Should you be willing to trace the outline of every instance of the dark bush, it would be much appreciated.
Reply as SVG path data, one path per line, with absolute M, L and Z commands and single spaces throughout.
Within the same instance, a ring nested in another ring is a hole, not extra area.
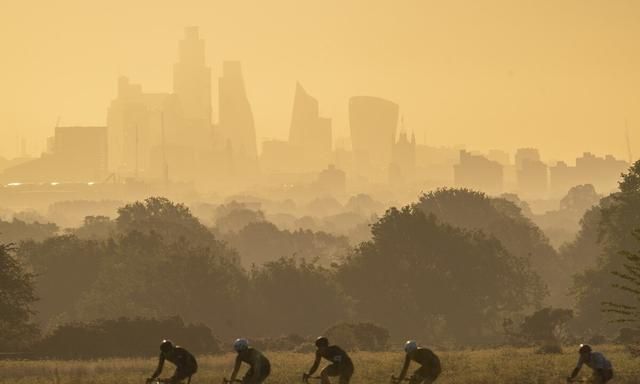
M 539 347 L 536 351 L 537 354 L 562 354 L 563 352 L 562 348 L 560 344 L 550 343 L 549 344 L 545 344 Z
M 104 320 L 88 323 L 72 323 L 58 327 L 53 333 L 43 339 L 32 348 L 33 355 L 40 357 L 70 359 L 104 358 L 109 357 L 143 357 L 154 356 L 159 353 L 158 346 L 163 339 L 170 339 L 194 353 L 219 353 L 220 349 L 218 341 L 212 334 L 210 329 L 203 325 L 185 325 L 181 318 L 173 317 L 162 320 L 148 319 L 132 319 L 122 318 L 115 320 Z
M 640 343 L 640 329 L 634 328 L 623 328 L 619 330 L 619 335 L 615 341 L 622 344 L 636 343 Z
M 339 323 L 326 330 L 324 334 L 329 338 L 331 344 L 336 344 L 347 350 L 381 351 L 387 348 L 389 336 L 389 330 L 371 323 Z

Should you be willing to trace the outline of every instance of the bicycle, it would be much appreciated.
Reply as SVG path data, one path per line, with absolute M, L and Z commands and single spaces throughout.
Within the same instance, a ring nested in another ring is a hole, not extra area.
M 159 379 L 161 378 L 149 379 L 149 378 L 145 380 L 145 384 L 166 384 L 170 382 L 170 379 Z
M 156 378 L 154 379 L 147 379 L 145 380 L 145 384 L 169 384 L 175 381 L 169 378 Z M 191 380 L 191 376 L 189 376 L 186 380 L 186 384 L 190 384 Z M 183 382 L 182 380 L 181 383 Z
M 319 376 L 312 376 L 308 375 L 305 373 L 303 373 L 302 376 L 302 382 L 306 383 L 307 384 L 309 383 L 309 379 L 320 380 L 321 380 L 321 377 Z

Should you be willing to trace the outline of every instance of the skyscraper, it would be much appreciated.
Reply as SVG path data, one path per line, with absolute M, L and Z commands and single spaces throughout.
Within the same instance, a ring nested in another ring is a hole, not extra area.
M 302 162 L 301 167 L 308 169 L 319 170 L 327 166 L 330 159 L 332 148 L 332 142 L 331 119 L 319 117 L 319 112 L 318 101 L 306 92 L 299 82 L 297 83 L 293 107 L 289 137 L 289 143 L 293 146 L 301 153 L 303 157 L 297 161 Z
M 181 136 L 189 144 L 197 148 L 210 149 L 212 141 L 211 108 L 211 69 L 206 65 L 205 58 L 204 40 L 199 37 L 198 27 L 186 27 L 185 32 L 185 38 L 179 42 L 179 60 L 174 66 L 173 90 L 178 99 L 184 120 L 184 131 Z
M 546 164 L 541 161 L 539 151 L 534 148 L 521 148 L 517 150 L 515 157 L 516 167 L 516 175 L 518 187 L 518 193 L 521 197 L 528 198 L 546 198 L 548 191 L 548 168 Z
M 219 80 L 219 121 L 215 138 L 217 142 L 217 147 L 230 148 L 232 152 L 236 170 L 247 171 L 255 171 L 257 167 L 257 153 L 256 134 L 253 114 L 246 94 L 240 61 L 224 61 L 223 66 L 223 75 Z
M 349 99 L 349 118 L 352 144 L 355 160 L 356 171 L 361 177 L 386 179 L 386 170 L 392 159 L 392 149 L 395 141 L 399 112 L 399 106 L 395 103 L 381 98 L 366 96 L 360 96 Z

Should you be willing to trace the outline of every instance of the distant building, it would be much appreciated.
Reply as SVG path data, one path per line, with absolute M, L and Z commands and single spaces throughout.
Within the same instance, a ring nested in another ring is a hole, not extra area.
M 389 182 L 393 185 L 401 185 L 407 182 L 413 181 L 415 177 L 416 167 L 416 141 L 414 133 L 411 135 L 411 139 L 409 141 L 406 131 L 402 131 L 399 136 L 398 140 L 394 144 L 392 151 L 392 158 L 391 165 L 389 169 Z
M 247 97 L 240 62 L 234 61 L 225 61 L 223 65 L 223 76 L 219 78 L 219 121 L 216 128 L 215 137 L 217 148 L 230 147 L 232 152 L 237 171 L 244 175 L 254 174 L 258 171 L 256 135 L 253 113 Z
M 351 135 L 352 148 L 354 155 L 356 172 L 361 176 L 376 179 L 383 179 L 387 169 L 392 159 L 393 146 L 396 138 L 399 113 L 399 106 L 395 103 L 381 98 L 365 96 L 360 96 L 349 99 L 349 120 Z
M 332 196 L 340 196 L 345 194 L 346 190 L 346 175 L 344 171 L 338 169 L 333 165 L 329 165 L 328 168 L 319 173 L 318 178 L 315 184 L 316 188 L 316 192 L 328 194 Z
M 6 169 L 0 178 L 5 183 L 15 182 L 20 183 L 38 183 L 101 182 L 107 175 L 107 162 L 108 156 L 107 131 L 106 127 L 56 127 L 51 147 L 51 152 L 43 154 L 40 158 L 29 161 Z
M 533 148 L 525 148 L 517 150 L 515 157 L 516 163 L 516 174 L 518 194 L 523 198 L 546 198 L 548 193 L 549 178 L 547 165 L 540 160 L 540 156 L 538 150 Z
M 297 83 L 293 107 L 289 137 L 289 143 L 300 151 L 302 156 L 297 158 L 295 161 L 300 162 L 300 165 L 306 169 L 316 170 L 326 167 L 330 160 L 332 148 L 332 140 L 331 119 L 325 118 L 319 116 L 319 110 L 318 101 L 309 95 L 299 83 Z
M 185 38 L 179 42 L 179 61 L 174 65 L 173 78 L 173 93 L 177 96 L 184 120 L 184 133 L 192 147 L 210 149 L 211 135 L 211 115 L 212 111 L 211 96 L 211 68 L 205 64 L 205 41 L 199 37 L 198 27 L 186 27 L 185 32 Z
M 267 140 L 262 143 L 262 150 L 260 160 L 261 171 L 267 174 L 282 173 L 292 173 L 301 171 L 298 160 L 302 154 L 300 148 L 292 146 L 288 141 L 280 140 Z
M 459 163 L 454 166 L 454 182 L 457 187 L 468 188 L 484 192 L 490 195 L 496 195 L 502 193 L 503 187 L 503 169 L 502 165 L 483 156 L 479 155 L 473 155 L 464 150 L 461 150 Z
M 109 138 L 110 158 L 109 168 L 120 173 L 131 176 L 146 174 L 151 169 L 151 149 L 162 144 L 162 131 L 164 127 L 166 140 L 176 145 L 184 140 L 189 134 L 179 131 L 182 127 L 183 118 L 178 100 L 174 95 L 167 93 L 144 93 L 140 84 L 131 83 L 127 77 L 119 77 L 117 96 L 111 103 L 107 112 L 107 122 Z
M 211 69 L 205 64 L 204 42 L 199 36 L 197 27 L 187 27 L 185 31 L 185 37 L 179 44 L 178 62 L 174 66 L 173 93 L 149 93 L 143 92 L 141 85 L 133 83 L 126 77 L 119 78 L 117 96 L 110 104 L 107 114 L 110 154 L 110 170 L 117 171 L 120 175 L 150 178 L 161 178 L 168 168 L 174 179 L 181 181 L 193 181 L 211 176 L 213 141 L 211 117 Z
M 510 157 L 509 153 L 501 150 L 494 149 L 489 151 L 487 157 L 489 160 L 497 162 L 503 165 L 503 166 L 507 166 L 511 164 L 510 161 Z
M 521 148 L 516 151 L 515 157 L 515 161 L 516 169 L 522 169 L 524 161 L 541 161 L 540 155 L 538 149 L 534 148 Z
M 621 174 L 627 171 L 629 163 L 625 161 L 616 159 L 610 155 L 599 157 L 586 151 L 582 156 L 576 159 L 576 165 L 572 167 L 563 162 L 559 162 L 550 168 L 550 176 L 551 192 L 554 197 L 560 197 L 565 195 L 571 187 L 583 184 L 592 184 L 598 193 L 607 194 L 612 192 L 617 189 Z
M 552 197 L 559 198 L 565 196 L 570 189 L 574 186 L 582 184 L 582 179 L 578 174 L 576 167 L 568 166 L 565 162 L 561 161 L 549 168 L 550 178 L 550 193 Z

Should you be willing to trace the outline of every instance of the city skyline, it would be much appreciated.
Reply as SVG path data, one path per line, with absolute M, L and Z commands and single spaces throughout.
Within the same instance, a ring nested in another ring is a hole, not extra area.
M 632 149 L 638 147 L 634 128 L 638 122 L 640 50 L 629 31 L 639 31 L 639 22 L 631 17 L 638 5 L 622 2 L 606 8 L 603 2 L 569 2 L 546 13 L 552 2 L 517 7 L 501 1 L 487 1 L 481 7 L 457 2 L 447 6 L 429 3 L 392 7 L 379 2 L 362 15 L 357 1 L 339 9 L 336 1 L 305 8 L 283 0 L 269 6 L 248 2 L 247 9 L 221 2 L 210 6 L 200 1 L 174 12 L 176 6 L 163 4 L 152 7 L 143 1 L 125 10 L 120 2 L 100 10 L 120 16 L 120 23 L 91 19 L 88 8 L 79 3 L 61 2 L 56 9 L 17 6 L 3 14 L 11 19 L 4 24 L 7 56 L 3 78 L 7 87 L 0 116 L 0 154 L 10 158 L 20 154 L 23 137 L 29 154 L 38 155 L 59 118 L 60 125 L 105 125 L 104 105 L 116 95 L 113 84 L 118 75 L 126 75 L 151 92 L 171 88 L 171 65 L 179 58 L 175 44 L 186 25 L 199 25 L 212 74 L 212 120 L 218 120 L 216 79 L 222 75 L 223 61 L 241 60 L 247 93 L 255 118 L 258 151 L 266 138 L 285 139 L 289 135 L 291 104 L 298 80 L 319 103 L 319 115 L 331 119 L 334 140 L 349 136 L 348 101 L 352 96 L 371 95 L 397 102 L 409 131 L 416 133 L 417 143 L 438 146 L 462 145 L 472 150 L 502 149 L 512 152 L 521 147 L 538 147 L 544 160 L 570 160 L 587 151 L 600 155 L 609 154 L 628 160 L 625 132 L 629 130 Z M 132 31 L 134 23 L 144 11 L 155 17 L 145 18 L 150 28 Z M 252 43 L 253 30 L 265 34 L 261 48 Z M 261 14 L 288 21 L 279 25 L 262 20 Z M 65 12 L 65 23 L 57 24 L 51 15 Z M 570 14 L 574 18 L 571 31 L 561 21 Z M 286 36 L 291 27 L 299 28 L 297 37 Z M 225 16 L 239 24 L 232 30 Z M 353 25 L 352 33 L 340 34 Z

